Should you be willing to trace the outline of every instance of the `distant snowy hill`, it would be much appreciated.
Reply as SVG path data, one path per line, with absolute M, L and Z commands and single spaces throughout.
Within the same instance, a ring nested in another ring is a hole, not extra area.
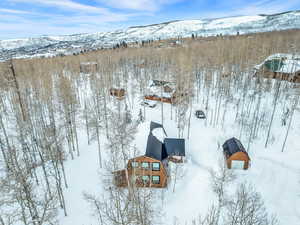
M 84 50 L 88 50 L 100 48 L 108 48 L 122 41 L 131 42 L 154 39 L 153 40 L 177 37 L 188 37 L 194 34 L 201 36 L 213 36 L 221 33 L 224 35 L 240 33 L 240 34 L 271 31 L 276 30 L 296 29 L 300 27 L 300 11 L 292 11 L 283 13 L 271 15 L 245 16 L 233 17 L 214 19 L 192 20 L 175 21 L 152 25 L 131 27 L 124 30 L 119 30 L 111 32 L 101 32 L 90 34 L 80 34 L 60 36 L 44 36 L 37 38 L 14 39 L 8 40 L 0 40 L 0 60 L 8 59 L 12 57 L 19 58 L 45 56 L 64 54 L 70 54 Z

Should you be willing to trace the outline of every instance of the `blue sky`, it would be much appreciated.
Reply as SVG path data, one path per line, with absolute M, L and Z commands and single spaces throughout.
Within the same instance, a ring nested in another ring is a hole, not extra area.
M 296 10 L 300 9 L 300 0 L 223 0 L 219 1 L 215 0 L 0 0 L 0 39 L 4 39 L 28 37 L 34 37 L 44 35 L 55 35 L 79 33 L 89 33 L 101 31 L 108 31 L 135 25 L 143 25 L 162 22 L 179 19 L 191 19 L 212 18 L 241 15 L 254 15 L 262 13 L 268 14 L 291 10 Z

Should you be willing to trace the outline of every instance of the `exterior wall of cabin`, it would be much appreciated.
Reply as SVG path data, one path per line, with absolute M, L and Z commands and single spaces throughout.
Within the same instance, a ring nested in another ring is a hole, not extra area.
M 159 101 L 167 103 L 172 103 L 172 99 L 171 98 L 161 97 L 154 95 L 147 95 L 143 97 L 148 100 Z
M 228 170 L 229 169 L 233 168 L 232 167 L 232 161 L 235 160 L 243 161 L 245 162 L 244 164 L 244 168 L 245 170 L 249 168 L 249 162 L 250 160 L 247 154 L 243 152 L 238 152 L 234 154 L 229 157 L 225 155 L 227 163 Z
M 259 76 L 260 75 L 265 78 L 272 79 L 286 80 L 290 82 L 296 83 L 300 83 L 300 73 L 299 71 L 295 73 L 285 73 L 273 72 L 269 70 L 263 66 L 256 72 Z
M 129 179 L 136 184 L 137 187 L 146 187 L 163 188 L 167 186 L 167 172 L 162 162 L 158 160 L 149 157 L 143 156 L 142 156 L 129 160 L 127 166 Z M 159 163 L 159 170 L 155 170 L 153 167 L 153 163 Z M 142 163 L 148 163 L 150 167 L 146 168 L 143 168 Z M 145 179 L 143 182 L 143 176 L 148 176 L 150 181 L 146 182 Z M 159 182 L 153 182 L 153 179 L 157 179 L 159 176 Z M 138 166 L 133 167 L 133 163 L 137 163 Z

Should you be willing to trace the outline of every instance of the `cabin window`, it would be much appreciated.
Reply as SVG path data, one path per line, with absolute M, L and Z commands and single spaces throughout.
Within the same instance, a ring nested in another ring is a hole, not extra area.
M 152 176 L 152 183 L 155 184 L 160 184 L 160 176 Z
M 150 179 L 150 177 L 148 176 L 142 176 L 142 182 L 145 184 L 149 183 Z
M 145 169 L 149 169 L 150 165 L 149 166 L 149 162 L 142 162 L 142 168 Z
M 158 162 L 153 162 L 152 165 L 152 170 L 155 171 L 159 171 L 160 169 L 160 163 Z
M 135 161 L 131 162 L 132 169 L 133 168 L 138 168 L 139 167 L 139 163 L 137 162 L 133 162 Z

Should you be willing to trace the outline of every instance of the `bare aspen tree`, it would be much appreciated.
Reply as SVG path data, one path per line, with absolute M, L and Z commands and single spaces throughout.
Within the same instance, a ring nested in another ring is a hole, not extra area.
M 265 148 L 267 148 L 268 143 L 271 130 L 271 128 L 272 126 L 275 113 L 277 104 L 279 99 L 280 91 L 281 81 L 277 80 L 276 79 L 275 88 L 275 94 L 274 98 L 273 107 L 271 118 L 268 129 L 265 145 Z
M 228 170 L 226 167 L 225 163 L 221 160 L 219 160 L 218 169 L 217 171 L 212 170 L 210 171 L 212 188 L 214 192 L 217 196 L 218 203 L 216 207 L 217 211 L 217 215 L 216 224 L 219 224 L 220 216 L 221 218 L 221 213 L 222 209 L 226 206 L 227 200 L 227 194 L 226 189 L 228 184 L 232 182 L 235 178 L 235 175 L 234 175 L 232 170 Z
M 295 96 L 294 103 L 292 106 L 291 112 L 290 119 L 286 133 L 284 141 L 282 146 L 282 150 L 281 150 L 283 153 L 285 146 L 289 133 L 293 118 L 294 112 L 298 104 L 299 100 L 299 96 Z
M 224 217 L 224 224 L 228 224 L 235 225 L 233 224 L 250 225 L 274 225 L 278 224 L 277 219 L 273 216 L 270 217 L 268 214 L 263 201 L 259 193 L 254 190 L 253 186 L 245 184 L 241 184 L 236 193 L 234 198 L 230 200 L 226 206 L 226 211 Z

